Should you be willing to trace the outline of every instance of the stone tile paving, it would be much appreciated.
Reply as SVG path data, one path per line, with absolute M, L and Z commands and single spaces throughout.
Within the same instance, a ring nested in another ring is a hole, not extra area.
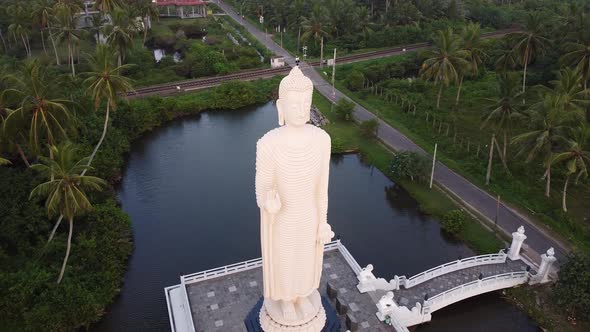
M 196 331 L 246 331 L 243 320 L 262 295 L 262 268 L 258 268 L 187 285 L 187 290 Z M 375 315 L 377 310 L 374 302 L 369 295 L 359 293 L 355 286 L 358 282 L 355 274 L 338 250 L 331 250 L 324 253 L 324 263 L 320 288 L 320 293 L 327 297 L 325 284 L 329 281 L 338 292 L 339 298 L 349 307 L 349 311 L 357 321 L 361 331 L 392 331 L 392 328 L 380 323 Z M 345 327 L 345 317 L 341 316 L 342 326 Z
M 466 283 L 477 280 L 482 273 L 483 278 L 504 273 L 525 271 L 527 266 L 523 261 L 519 260 L 513 261 L 508 258 L 505 264 L 495 264 L 485 265 L 463 269 L 437 277 L 408 289 L 401 289 L 394 292 L 394 300 L 400 305 L 404 305 L 411 309 L 418 302 L 422 303 L 426 294 L 431 297 L 448 290 Z

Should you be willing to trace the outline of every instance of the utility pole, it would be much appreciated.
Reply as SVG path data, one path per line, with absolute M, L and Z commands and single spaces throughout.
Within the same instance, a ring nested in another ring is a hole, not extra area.
M 324 55 L 323 51 L 324 47 L 323 41 L 324 39 L 322 35 L 321 40 L 321 45 L 320 62 L 320 68 L 323 68 L 323 53 Z
M 336 48 L 334 48 L 333 64 L 332 73 L 332 87 L 333 85 L 332 94 L 335 99 L 335 80 L 336 62 Z
M 496 213 L 494 221 L 496 229 L 496 231 L 498 226 L 497 226 L 499 214 L 500 202 L 500 194 L 499 196 L 498 194 L 497 199 Z
M 431 190 L 433 183 L 433 179 L 435 167 L 436 161 L 437 147 L 437 143 L 435 143 L 434 153 L 433 156 L 433 160 L 431 174 L 429 187 Z
M 301 25 L 298 30 L 297 46 L 297 51 L 296 55 L 297 55 L 300 48 L 301 31 Z

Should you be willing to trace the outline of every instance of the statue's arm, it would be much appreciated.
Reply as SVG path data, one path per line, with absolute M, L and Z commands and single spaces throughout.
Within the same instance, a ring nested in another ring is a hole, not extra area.
M 318 193 L 320 220 L 320 224 L 327 224 L 328 200 L 328 192 L 329 172 L 330 160 L 331 148 L 331 144 L 330 137 L 325 133 L 325 141 L 323 145 L 323 156 L 321 173 L 319 185 L 318 189 Z
M 256 201 L 259 208 L 264 210 L 267 198 L 269 192 L 274 189 L 273 186 L 274 169 L 273 164 L 272 154 L 268 146 L 260 139 L 257 144 L 256 153 L 256 164 L 255 183 Z

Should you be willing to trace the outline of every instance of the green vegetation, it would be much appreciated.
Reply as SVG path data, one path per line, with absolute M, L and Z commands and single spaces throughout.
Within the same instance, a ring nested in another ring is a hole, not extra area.
M 590 300 L 590 274 L 590 258 L 587 254 L 573 253 L 565 263 L 561 265 L 558 274 L 558 282 L 554 285 L 545 285 L 533 288 L 529 287 L 523 287 L 506 290 L 507 298 L 521 307 L 542 326 L 549 331 L 569 332 L 586 331 L 590 329 L 588 305 Z
M 85 195 L 75 188 L 97 189 L 103 183 L 98 177 L 115 182 L 120 178 L 120 171 L 132 140 L 174 118 L 217 109 L 234 109 L 268 101 L 275 92 L 279 79 L 251 82 L 227 82 L 217 88 L 170 98 L 153 97 L 123 103 L 116 98 L 109 100 L 109 93 L 99 93 L 100 87 L 107 86 L 116 89 L 116 75 L 110 76 L 110 83 L 103 81 L 97 84 L 91 74 L 84 74 L 89 80 L 87 94 L 82 83 L 71 87 L 70 94 L 75 100 L 64 100 L 63 104 L 69 107 L 43 108 L 19 102 L 29 94 L 15 93 L 4 93 L 6 106 L 20 105 L 23 114 L 34 114 L 28 121 L 36 115 L 65 110 L 74 123 L 68 127 L 63 127 L 64 135 L 47 135 L 61 131 L 52 128 L 53 122 L 40 122 L 37 140 L 29 141 L 29 122 L 12 122 L 15 126 L 8 127 L 3 120 L 2 142 L 3 154 L 9 158 L 13 166 L 0 167 L 0 258 L 0 319 L 8 331 L 69 330 L 89 326 L 100 319 L 106 307 L 118 293 L 125 270 L 127 258 L 132 251 L 130 219 L 116 206 L 113 188 L 99 192 L 86 191 Z M 17 76 L 28 82 L 31 72 L 46 90 L 40 90 L 46 100 L 62 100 L 59 87 L 63 78 L 54 74 L 53 68 L 38 67 L 31 71 L 26 65 Z M 46 203 L 50 221 L 40 201 L 28 199 L 30 195 L 50 198 Z M 103 112 L 111 102 L 117 105 L 117 111 L 108 119 Z M 69 233 L 54 220 L 60 213 L 69 225 Z M 87 175 L 79 175 L 86 170 L 93 149 L 97 154 Z M 98 150 L 94 149 L 105 132 L 105 118 L 108 124 L 108 132 Z M 45 148 L 50 137 L 54 139 L 52 145 L 73 142 L 59 147 Z M 41 170 L 43 174 L 38 174 L 27 167 L 25 162 L 33 164 L 30 168 Z M 22 147 L 20 159 L 15 157 L 19 154 L 16 144 Z M 62 196 L 71 189 L 78 194 Z M 108 57 L 111 66 L 117 57 Z M 80 160 L 73 168 L 70 162 Z M 8 112 L 11 116 L 15 111 L 8 108 Z M 72 205 L 71 197 L 78 203 Z M 36 142 L 41 147 L 35 150 Z
M 450 199 L 445 193 L 435 188 L 431 189 L 421 183 L 398 177 L 390 171 L 395 154 L 377 141 L 362 136 L 358 125 L 353 122 L 340 120 L 334 111 L 330 101 L 314 91 L 313 103 L 331 122 L 323 128 L 332 136 L 332 153 L 353 152 L 359 152 L 365 161 L 375 166 L 399 185 L 403 187 L 419 203 L 421 211 L 440 220 L 449 212 L 457 209 L 457 204 Z M 495 252 L 504 247 L 504 243 L 472 217 L 466 216 L 465 228 L 456 236 L 479 253 L 488 253 Z
M 424 156 L 415 152 L 403 151 L 395 154 L 392 159 L 389 170 L 394 177 L 398 179 L 410 179 L 410 181 L 424 182 L 429 178 L 430 163 L 428 159 Z
M 587 91 L 588 69 L 578 62 L 588 58 L 576 50 L 576 61 L 570 59 L 570 46 L 586 43 L 582 27 L 575 20 L 585 9 L 573 5 L 577 10 L 569 13 L 567 17 L 568 24 L 556 24 L 539 31 L 539 21 L 547 22 L 548 12 L 542 11 L 528 15 L 524 33 L 516 33 L 506 38 L 473 43 L 479 33 L 476 25 L 467 26 L 459 36 L 448 30 L 441 32 L 432 51 L 363 63 L 339 66 L 337 86 L 356 101 L 398 129 L 429 152 L 437 142 L 441 160 L 474 182 L 521 208 L 523 213 L 529 213 L 581 250 L 590 250 L 590 228 L 585 220 L 590 206 L 585 203 L 590 196 L 590 188 L 585 180 L 590 159 L 587 143 L 590 134 L 585 116 L 589 111 L 590 102 Z M 567 37 L 543 57 L 546 40 L 558 41 L 561 34 Z M 349 90 L 349 74 L 355 80 L 364 77 L 361 90 Z M 512 72 L 520 67 L 522 72 Z M 434 81 L 429 83 L 421 78 Z
M 355 106 L 354 102 L 352 102 L 344 98 L 343 98 L 339 100 L 335 106 L 335 111 L 339 118 L 345 121 L 350 121 L 354 118 L 352 117 L 354 110 Z
M 442 227 L 444 231 L 450 234 L 455 235 L 459 234 L 465 227 L 465 214 L 460 210 L 452 210 L 445 215 L 442 222 Z
M 308 46 L 307 53 L 308 57 L 319 57 L 324 44 L 324 56 L 331 53 L 334 48 L 338 49 L 339 54 L 353 53 L 358 51 L 427 41 L 431 41 L 436 32 L 447 27 L 457 29 L 465 25 L 469 21 L 479 22 L 486 30 L 508 28 L 515 22 L 521 21 L 529 10 L 549 4 L 557 4 L 558 0 L 544 0 L 532 7 L 531 1 L 496 1 L 474 0 L 459 1 L 415 0 L 380 1 L 350 0 L 333 1 L 325 0 L 299 0 L 295 1 L 275 0 L 228 0 L 224 2 L 233 6 L 238 13 L 242 13 L 253 24 L 263 31 L 274 32 L 274 40 L 293 53 L 301 54 L 303 45 Z M 260 23 L 261 15 L 265 20 Z

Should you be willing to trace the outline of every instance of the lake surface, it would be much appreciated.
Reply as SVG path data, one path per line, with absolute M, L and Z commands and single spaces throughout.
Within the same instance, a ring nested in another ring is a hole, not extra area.
M 135 247 L 120 295 L 110 307 L 104 319 L 94 327 L 94 331 L 169 331 L 169 324 L 163 288 L 180 282 L 178 276 L 259 257 L 259 215 L 254 192 L 255 143 L 265 132 L 277 126 L 275 106 L 269 103 L 259 107 L 243 110 L 205 113 L 199 116 L 177 120 L 135 142 L 126 167 L 118 195 L 122 206 L 132 219 Z M 330 176 L 328 219 L 333 229 L 361 265 L 374 264 L 376 276 L 388 279 L 396 274 L 409 276 L 448 261 L 474 254 L 468 247 L 443 236 L 438 223 L 418 210 L 417 203 L 402 189 L 398 187 L 379 171 L 366 164 L 356 155 L 332 157 Z M 434 314 L 432 323 L 418 327 L 419 332 L 517 331 L 521 332 L 538 331 L 537 325 L 523 313 L 502 299 L 497 292 L 453 305 Z

